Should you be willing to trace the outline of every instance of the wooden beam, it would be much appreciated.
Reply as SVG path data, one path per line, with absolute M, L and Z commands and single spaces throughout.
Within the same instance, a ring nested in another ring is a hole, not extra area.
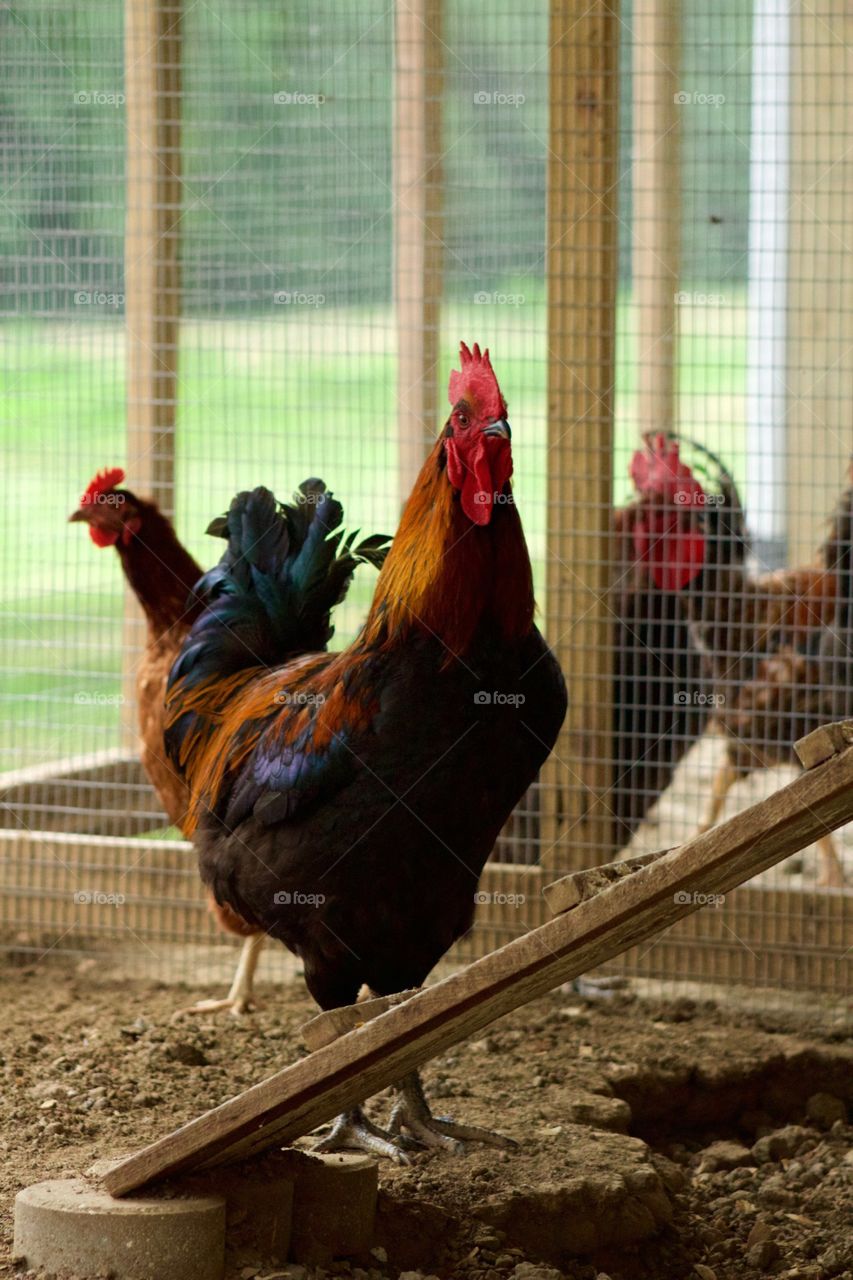
M 669 853 L 671 849 L 649 853 L 573 873 L 545 886 L 542 892 L 550 914 L 555 915 L 574 908 L 590 898 L 610 887 L 616 882 Z
M 57 760 L 4 773 L 0 790 L 0 811 L 3 827 L 40 831 L 62 831 L 119 837 L 138 835 L 166 825 L 168 821 L 137 756 L 123 748 L 111 749 Z
M 166 938 L 215 944 L 223 940 L 209 911 L 191 845 L 183 841 L 122 839 L 103 836 L 31 831 L 0 831 L 0 924 L 28 933 L 51 932 L 69 937 L 79 946 L 81 938 L 122 941 L 127 950 Z
M 788 319 L 788 237 L 790 221 L 790 90 L 791 36 L 794 6 L 787 0 L 752 0 L 749 157 L 749 207 L 746 378 L 745 499 L 753 550 L 763 563 L 769 556 L 771 568 L 791 563 L 786 557 L 788 526 L 787 367 L 786 346 Z
M 122 1195 L 171 1175 L 214 1162 L 241 1159 L 300 1137 L 346 1108 L 388 1086 L 445 1049 L 561 983 L 590 970 L 697 910 L 709 895 L 720 895 L 853 818 L 853 748 L 849 748 L 748 810 L 624 878 L 605 891 L 409 999 L 125 1159 L 105 1176 L 104 1185 L 111 1194 Z
M 831 1000 L 844 1001 L 853 982 L 853 955 L 848 944 L 853 926 L 853 897 L 848 890 L 823 890 L 809 892 L 779 884 L 772 886 L 752 883 L 724 895 L 725 900 L 681 920 L 653 940 L 632 949 L 619 959 L 618 973 L 626 977 L 703 984 L 708 997 L 718 997 L 720 987 L 736 984 L 765 989 L 779 996 L 780 991 L 818 992 Z
M 606 797 L 612 778 L 611 613 L 606 600 L 610 580 L 612 499 L 614 361 L 618 250 L 617 207 L 618 3 L 608 0 L 552 0 L 550 23 L 550 115 L 547 205 L 548 373 L 547 634 L 568 676 L 570 711 L 553 756 L 543 772 L 542 818 L 543 862 L 552 872 L 592 865 L 615 851 L 613 823 Z
M 819 727 L 795 743 L 795 752 L 804 769 L 811 769 L 840 752 L 853 743 L 853 720 L 846 720 Z
M 846 479 L 851 440 L 848 409 L 853 378 L 853 271 L 850 266 L 850 247 L 853 243 L 853 208 L 849 188 L 849 157 L 851 122 L 849 95 L 838 88 L 849 84 L 853 41 L 853 9 L 839 1 L 819 10 L 807 4 L 794 4 L 791 14 L 790 194 L 788 232 L 787 368 L 783 371 L 787 393 L 788 485 L 788 564 L 808 563 L 825 536 L 827 518 Z
M 301 1028 L 303 1042 L 311 1051 L 324 1047 L 348 1032 L 395 1006 L 410 998 L 419 988 L 390 995 L 361 1000 L 356 1003 L 323 1012 L 313 1018 Z
M 631 18 L 633 38 L 633 152 L 632 269 L 634 322 L 637 346 L 637 424 L 640 433 L 672 430 L 676 422 L 676 297 L 679 281 L 681 224 L 680 105 L 678 101 L 681 46 L 681 0 L 634 0 Z
M 399 434 L 398 484 L 401 505 L 406 501 L 438 427 L 438 358 L 442 280 L 442 212 L 441 129 L 442 53 L 441 28 L 443 0 L 396 0 L 393 153 L 394 277 L 398 346 L 397 385 L 397 418 Z
M 0 927 L 9 936 L 23 932 L 49 943 L 70 929 L 71 946 L 110 944 L 110 950 L 138 962 L 141 949 L 154 945 L 159 956 L 164 937 L 182 949 L 199 944 L 224 957 L 231 954 L 207 909 L 190 844 L 180 841 L 130 839 L 40 831 L 4 831 L 0 833 Z M 772 885 L 753 884 L 731 896 L 717 909 L 681 921 L 656 942 L 624 957 L 621 970 L 629 975 L 667 978 L 677 974 L 701 982 L 753 982 L 818 990 L 836 994 L 849 989 L 851 958 L 846 940 L 853 925 L 853 896 L 843 891 L 812 891 L 782 880 Z M 470 963 L 541 923 L 546 917 L 541 869 L 489 863 L 481 879 L 482 905 L 478 907 L 476 928 L 445 958 L 449 967 Z M 79 908 L 72 896 L 80 888 L 122 893 L 130 910 Z M 162 969 L 151 970 L 164 981 L 175 980 L 176 960 L 164 952 Z M 596 870 L 576 874 L 581 879 L 596 875 Z
M 174 466 L 178 345 L 180 308 L 179 225 L 181 214 L 181 21 L 183 0 L 125 0 L 126 189 L 125 272 L 127 484 L 143 496 L 152 496 L 168 515 L 174 512 Z M 136 665 L 145 640 L 144 623 L 137 603 L 129 589 L 126 593 L 123 644 L 123 739 L 128 746 L 136 742 Z

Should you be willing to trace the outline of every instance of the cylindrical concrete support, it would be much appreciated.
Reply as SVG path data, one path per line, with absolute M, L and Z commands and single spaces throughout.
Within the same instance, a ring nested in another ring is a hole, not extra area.
M 225 1200 L 218 1196 L 171 1198 L 148 1196 L 118 1200 L 78 1178 L 40 1182 L 18 1193 L 15 1203 L 14 1256 L 25 1260 L 29 1269 L 80 1275 L 111 1275 L 117 1280 L 161 1280 L 170 1276 L 188 1280 L 223 1280 L 225 1248 Z

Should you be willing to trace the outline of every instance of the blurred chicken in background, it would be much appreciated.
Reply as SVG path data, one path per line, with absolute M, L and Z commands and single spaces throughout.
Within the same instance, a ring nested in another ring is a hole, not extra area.
M 709 494 L 681 460 L 678 438 L 659 435 L 649 438 L 631 462 L 631 475 L 640 498 L 631 523 L 635 554 L 659 590 L 676 596 L 691 642 L 709 682 L 716 722 L 727 735 L 726 757 L 713 780 L 709 805 L 700 830 L 715 824 L 731 785 L 754 770 L 791 761 L 793 742 L 817 724 L 837 717 L 831 708 L 847 705 L 848 673 L 837 651 L 847 646 L 839 637 L 850 633 L 843 597 L 844 538 L 849 551 L 849 494 L 842 499 L 831 537 L 813 564 L 756 575 L 747 565 L 748 536 L 742 506 L 729 470 L 707 450 L 701 450 L 715 469 L 716 494 Z M 844 877 L 831 839 L 820 842 L 821 884 L 841 885 Z

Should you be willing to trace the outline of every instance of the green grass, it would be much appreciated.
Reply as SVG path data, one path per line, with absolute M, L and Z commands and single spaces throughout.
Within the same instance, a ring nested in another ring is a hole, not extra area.
M 114 553 L 95 549 L 82 529 L 64 522 L 92 473 L 104 465 L 126 464 L 130 488 L 139 465 L 125 439 L 124 352 L 121 320 L 8 323 L 2 331 L 0 445 L 8 486 L 2 517 L 3 556 L 0 565 L 0 636 L 4 657 L 0 685 L 0 770 L 113 745 L 123 712 L 113 701 L 120 693 L 121 581 Z M 294 313 L 279 307 L 272 320 L 187 321 L 182 335 L 176 458 L 178 531 L 203 564 L 211 563 L 219 547 L 203 533 L 210 516 L 225 509 L 235 489 L 265 483 L 284 496 L 304 477 L 319 473 L 344 501 L 349 526 L 393 531 L 397 518 L 395 371 L 391 317 L 385 311 Z M 443 334 L 467 334 L 491 345 L 513 420 L 516 490 L 540 584 L 545 560 L 546 388 L 544 304 L 531 295 L 521 307 L 450 306 L 442 320 Z M 679 365 L 680 429 L 721 452 L 740 479 L 743 469 L 744 313 L 740 298 L 721 309 L 697 307 L 683 314 Z M 637 443 L 635 404 L 637 360 L 643 355 L 631 306 L 623 300 L 619 314 L 614 493 L 617 502 L 628 496 L 627 463 Z M 373 574 L 361 572 L 338 619 L 338 640 L 345 643 L 363 618 L 373 587 Z M 442 351 L 441 369 L 449 369 L 455 353 L 448 339 Z M 524 292 L 515 282 L 505 292 Z

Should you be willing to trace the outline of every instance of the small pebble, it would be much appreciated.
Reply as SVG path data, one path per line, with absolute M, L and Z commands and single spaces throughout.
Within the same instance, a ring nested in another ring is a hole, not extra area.
M 767 1239 L 753 1245 L 747 1252 L 747 1263 L 757 1270 L 764 1270 L 777 1261 L 780 1255 L 779 1247 L 773 1240 Z
M 819 1092 L 810 1096 L 806 1104 L 806 1114 L 809 1119 L 820 1128 L 826 1130 L 831 1129 L 834 1123 L 838 1121 L 845 1123 L 847 1119 L 847 1106 L 843 1099 L 828 1093 Z
M 738 1142 L 732 1141 L 719 1141 L 711 1144 L 701 1152 L 700 1170 L 713 1172 L 720 1171 L 728 1171 L 753 1163 L 753 1156 L 749 1148 Z
M 773 1233 L 772 1229 L 766 1221 L 762 1219 L 758 1219 L 753 1225 L 747 1238 L 747 1244 L 748 1248 L 758 1245 L 770 1239 Z
M 138 1017 L 133 1024 L 120 1028 L 120 1034 L 129 1039 L 137 1039 L 150 1029 L 150 1023 L 142 1017 Z
M 167 1049 L 166 1053 L 169 1058 L 186 1066 L 203 1066 L 208 1065 L 208 1058 L 198 1047 L 188 1042 L 178 1042 Z
M 815 1145 L 816 1139 L 807 1129 L 796 1125 L 789 1125 L 757 1139 L 752 1148 L 752 1154 L 759 1165 L 784 1159 L 789 1159 L 799 1153 L 802 1148 Z
M 526 1262 L 518 1264 L 512 1274 L 512 1280 L 562 1280 L 561 1273 L 557 1270 L 543 1265 Z
M 837 1276 L 853 1265 L 853 1248 L 849 1245 L 833 1244 L 819 1256 L 818 1261 L 824 1273 L 831 1277 Z

